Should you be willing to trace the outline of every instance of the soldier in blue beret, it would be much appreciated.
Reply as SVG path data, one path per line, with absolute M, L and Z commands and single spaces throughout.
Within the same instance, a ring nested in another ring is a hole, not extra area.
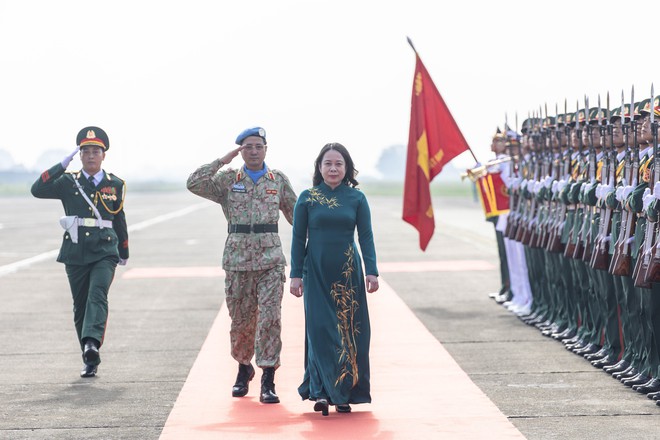
M 230 330 L 231 354 L 239 364 L 238 373 L 232 392 L 233 397 L 243 397 L 248 393 L 249 385 L 255 374 L 251 361 L 254 356 L 257 366 L 263 369 L 260 399 L 261 403 L 279 403 L 279 398 L 275 392 L 274 375 L 280 364 L 281 338 L 281 309 L 286 263 L 278 233 L 279 211 L 283 213 L 290 225 L 293 220 L 293 211 L 297 198 L 287 177 L 280 171 L 268 167 L 264 162 L 267 151 L 266 134 L 262 127 L 252 127 L 241 132 L 235 140 L 239 147 L 207 165 L 203 165 L 190 175 L 186 186 L 191 192 L 220 204 L 228 223 L 228 236 L 224 247 L 223 268 L 226 272 L 225 285 L 227 307 L 232 321 Z M 245 164 L 238 169 L 224 169 L 240 153 Z
M 129 256 L 127 225 L 123 208 L 125 196 L 125 181 L 105 171 L 100 167 L 110 146 L 107 134 L 101 128 L 92 126 L 81 129 L 77 136 L 75 150 L 42 174 L 32 186 L 31 193 L 38 198 L 62 200 L 66 215 L 59 220 L 65 230 L 61 248 L 57 260 L 65 264 L 74 303 L 74 321 L 83 356 L 84 366 L 80 373 L 81 377 L 94 377 L 97 373 L 98 365 L 101 361 L 99 350 L 103 343 L 108 313 L 108 294 L 117 264 L 125 265 Z M 75 172 L 65 172 L 73 157 L 79 153 L 83 166 L 82 170 Z

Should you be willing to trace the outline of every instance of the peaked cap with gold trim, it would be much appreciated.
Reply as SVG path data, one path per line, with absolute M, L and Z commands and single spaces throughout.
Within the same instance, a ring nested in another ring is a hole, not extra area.
M 109 148 L 109 139 L 107 135 L 104 130 L 98 127 L 93 126 L 89 126 L 80 130 L 76 138 L 76 144 L 81 148 L 85 146 L 97 146 L 102 147 L 106 152 Z

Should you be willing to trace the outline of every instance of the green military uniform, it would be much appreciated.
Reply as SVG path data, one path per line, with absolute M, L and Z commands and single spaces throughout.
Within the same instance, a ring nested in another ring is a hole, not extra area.
M 220 204 L 229 225 L 229 234 L 225 243 L 222 265 L 227 274 L 225 283 L 227 307 L 232 320 L 230 334 L 232 355 L 240 364 L 247 365 L 256 353 L 256 364 L 261 368 L 272 367 L 277 368 L 280 364 L 281 338 L 281 303 L 285 278 L 285 260 L 277 230 L 279 211 L 283 213 L 288 222 L 292 223 L 293 210 L 297 197 L 285 175 L 279 171 L 266 168 L 265 174 L 255 183 L 248 175 L 245 168 L 222 170 L 223 163 L 220 159 L 200 167 L 189 177 L 187 185 L 191 192 Z
M 99 348 L 103 343 L 108 313 L 108 292 L 114 276 L 116 265 L 129 257 L 127 224 L 123 207 L 125 194 L 125 184 L 123 180 L 112 174 L 101 171 L 102 179 L 95 185 L 87 179 L 83 171 L 72 173 L 65 172 L 65 168 L 60 162 L 42 173 L 30 190 L 36 198 L 61 199 L 68 222 L 57 261 L 64 263 L 68 277 L 73 298 L 74 322 L 81 348 L 86 340 L 93 339 Z M 81 149 L 88 145 L 98 145 L 97 141 L 101 138 L 106 150 L 109 145 L 106 134 L 96 127 L 88 127 L 80 131 L 88 136 L 78 143 Z M 86 364 L 96 365 L 101 362 L 99 356 L 92 359 L 84 359 Z M 83 197 L 82 192 L 86 194 L 102 219 L 98 219 L 94 210 Z

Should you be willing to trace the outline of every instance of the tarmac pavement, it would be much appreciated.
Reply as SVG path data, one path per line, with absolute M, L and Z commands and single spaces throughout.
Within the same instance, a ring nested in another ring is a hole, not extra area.
M 39 200 L 29 197 L 0 197 L 0 425 L 0 439 L 157 439 L 224 299 L 224 283 L 212 271 L 219 266 L 227 227 L 219 206 L 182 191 L 173 193 L 129 193 L 126 204 L 131 246 L 128 266 L 118 268 L 110 294 L 110 316 L 97 379 L 81 379 L 78 374 L 82 364 L 72 321 L 71 299 L 63 265 L 54 261 L 63 234 L 57 220 L 63 214 L 60 202 Z M 474 201 L 454 198 L 435 198 L 436 232 L 426 252 L 419 251 L 417 231 L 401 220 L 401 197 L 370 196 L 378 261 L 388 268 L 381 275 L 477 385 L 527 439 L 657 439 L 660 426 L 660 408 L 643 395 L 634 392 L 578 356 L 567 351 L 561 343 L 545 337 L 496 304 L 487 294 L 498 289 L 497 252 L 492 225 L 484 221 L 480 207 Z M 198 277 L 128 278 L 130 269 L 169 268 L 196 268 Z M 412 389 L 424 386 L 424 379 L 403 372 L 400 379 Z M 282 219 L 280 233 L 287 255 L 291 227 Z M 402 263 L 433 266 L 442 261 L 444 269 L 413 271 Z M 424 353 L 410 353 L 410 364 L 424 362 Z M 210 272 L 199 272 L 199 268 L 210 268 Z

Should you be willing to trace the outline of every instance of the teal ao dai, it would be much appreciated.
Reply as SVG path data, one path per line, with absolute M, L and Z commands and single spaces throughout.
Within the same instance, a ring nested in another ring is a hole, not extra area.
M 334 189 L 322 183 L 301 193 L 294 208 L 293 238 L 291 253 L 291 278 L 303 278 L 305 321 L 305 369 L 303 382 L 297 390 L 303 399 L 327 398 L 331 404 L 360 403 L 371 403 L 369 358 L 370 326 L 362 261 L 355 242 L 355 229 L 363 256 L 366 275 L 378 275 L 370 211 L 367 199 L 361 191 L 343 184 Z

